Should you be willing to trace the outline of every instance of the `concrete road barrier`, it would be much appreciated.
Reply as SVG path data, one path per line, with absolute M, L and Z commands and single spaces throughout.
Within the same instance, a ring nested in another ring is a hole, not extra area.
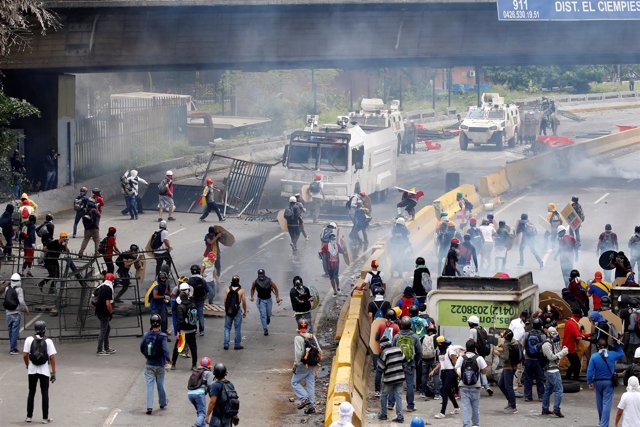
M 488 197 L 499 195 L 509 190 L 510 187 L 505 168 L 500 168 L 498 171 L 484 176 L 480 178 L 479 192 L 481 196 Z

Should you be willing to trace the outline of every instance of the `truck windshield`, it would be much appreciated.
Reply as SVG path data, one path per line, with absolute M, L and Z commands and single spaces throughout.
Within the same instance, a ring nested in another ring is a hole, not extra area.
M 504 112 L 501 110 L 490 110 L 488 113 L 487 118 L 490 119 L 503 119 L 504 117 Z
M 484 117 L 484 111 L 480 109 L 473 109 L 468 112 L 467 118 L 472 119 L 483 119 Z
M 308 142 L 300 142 L 293 140 L 289 147 L 287 167 L 295 169 L 299 169 L 329 171 L 346 171 L 348 168 L 347 162 L 348 158 L 347 153 L 347 144 L 342 142 L 333 142 L 324 137 L 316 138 L 311 136 Z

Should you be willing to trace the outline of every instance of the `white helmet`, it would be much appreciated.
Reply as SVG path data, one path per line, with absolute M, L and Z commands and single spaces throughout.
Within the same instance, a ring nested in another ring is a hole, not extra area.
M 295 196 L 291 196 L 289 199 L 290 204 L 291 203 L 293 203 L 297 202 L 297 200 Z
M 159 222 L 159 228 L 162 229 L 166 229 L 167 227 L 167 222 L 163 220 Z
M 402 217 L 400 217 L 396 219 L 395 224 L 400 224 L 404 225 L 405 223 L 405 219 Z
M 170 170 L 169 169 L 166 173 L 166 176 L 173 176 L 173 172 Z
M 187 291 L 191 288 L 190 287 L 187 283 L 181 283 L 179 287 L 179 290 L 182 291 Z
M 557 232 L 558 234 L 562 232 L 566 232 L 566 230 L 564 226 L 560 225 L 557 228 Z
M 476 273 L 472 266 L 470 265 L 466 265 L 463 269 L 463 276 L 468 277 L 476 277 Z
M 334 229 L 338 228 L 337 227 L 337 224 L 335 222 L 331 222 L 330 224 L 329 222 L 329 227 L 333 228 Z
M 473 315 L 468 318 L 468 323 L 473 324 L 479 325 L 479 320 L 478 316 L 474 315 Z
M 130 172 L 130 176 L 133 178 L 137 177 L 138 175 L 138 171 L 136 170 L 131 170 Z
M 13 273 L 10 280 L 13 282 L 19 282 L 21 281 L 21 277 L 19 273 Z

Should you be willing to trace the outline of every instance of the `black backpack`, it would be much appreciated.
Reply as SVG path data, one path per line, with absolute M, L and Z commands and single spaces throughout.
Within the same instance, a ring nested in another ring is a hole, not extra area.
M 319 349 L 314 338 L 313 337 L 304 339 L 305 349 L 304 353 L 300 361 L 307 367 L 312 366 L 318 366 L 321 361 L 321 354 Z
M 39 366 L 43 365 L 47 363 L 49 359 L 47 348 L 46 339 L 44 338 L 39 338 L 36 334 L 32 337 L 34 338 L 31 344 L 29 354 L 29 359 L 34 365 Z
M 291 205 L 290 205 L 286 207 L 284 211 L 284 218 L 289 221 L 291 221 L 295 219 L 295 215 L 293 206 Z
M 491 352 L 491 346 L 488 340 L 488 336 L 486 331 L 482 326 L 478 326 L 475 328 L 477 332 L 476 347 L 478 354 L 479 355 L 484 357 L 488 356 Z
M 239 289 L 234 290 L 230 284 L 229 291 L 227 297 L 225 301 L 225 314 L 233 319 L 237 315 L 240 309 L 240 304 Z
M 154 360 L 158 359 L 161 355 L 162 351 L 162 339 L 160 334 L 147 333 L 145 336 L 141 346 L 141 351 L 146 358 L 150 360 Z
M 168 183 L 166 180 L 162 180 L 158 185 L 158 189 L 159 195 L 167 195 L 168 193 L 168 189 L 167 187 Z
M 313 194 L 316 194 L 320 192 L 321 188 L 320 182 L 316 180 L 315 180 L 310 184 L 309 188 L 309 192 Z
M 5 297 L 3 303 L 3 307 L 7 310 L 12 311 L 17 309 L 19 305 L 19 301 L 17 291 L 13 286 L 9 285 L 6 290 Z
M 108 237 L 104 237 L 99 243 L 98 248 L 98 253 L 103 254 L 105 254 L 107 251 L 107 246 L 108 248 L 107 241 Z
M 478 382 L 480 371 L 477 361 L 477 354 L 469 358 L 466 354 L 462 356 L 463 360 L 461 368 L 461 375 L 463 384 L 469 386 L 475 386 Z
M 222 415 L 226 418 L 231 418 L 237 416 L 239 411 L 240 404 L 238 395 L 233 385 L 228 380 L 222 381 L 223 388 L 221 394 L 222 402 L 220 406 L 222 410 Z
M 204 383 L 204 376 L 205 368 L 200 367 L 193 371 L 188 380 L 187 387 L 188 390 L 196 390 L 202 387 Z
M 200 278 L 195 278 L 193 285 L 193 298 L 196 299 L 200 299 L 205 298 L 208 292 L 208 289 L 206 284 L 204 280 Z
M 464 198 L 464 205 L 466 210 L 470 212 L 471 211 L 472 211 L 474 206 L 468 199 Z
M 515 367 L 522 362 L 523 357 L 522 356 L 522 349 L 519 343 L 508 343 L 505 345 L 508 345 L 509 349 L 509 364 L 513 367 Z
M 383 287 L 383 281 L 378 270 L 375 272 L 371 271 L 367 274 L 371 274 L 370 284 L 370 288 L 372 293 L 374 289 L 378 288 Z
M 157 230 L 152 234 L 150 245 L 152 250 L 156 250 L 160 248 L 162 245 L 161 234 L 162 230 Z

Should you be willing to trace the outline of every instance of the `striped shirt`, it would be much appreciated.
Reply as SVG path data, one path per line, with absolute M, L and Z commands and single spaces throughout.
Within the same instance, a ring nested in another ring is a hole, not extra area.
M 398 347 L 391 346 L 390 344 L 384 345 L 378 361 L 378 366 L 381 370 L 383 375 L 382 379 L 385 384 L 392 384 L 404 381 L 405 379 L 405 375 L 403 366 L 404 360 L 404 356 L 401 349 Z

